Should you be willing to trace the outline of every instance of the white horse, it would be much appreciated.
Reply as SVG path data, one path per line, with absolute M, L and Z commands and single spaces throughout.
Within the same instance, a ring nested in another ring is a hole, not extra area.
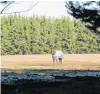
M 64 55 L 62 51 L 60 50 L 54 50 L 53 48 L 52 53 L 53 63 L 55 63 L 55 60 L 58 65 L 58 60 L 60 64 L 61 63 L 63 62 L 63 57 Z

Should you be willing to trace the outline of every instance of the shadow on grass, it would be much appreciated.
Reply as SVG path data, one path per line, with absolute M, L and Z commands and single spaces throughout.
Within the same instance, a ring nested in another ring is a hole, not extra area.
M 82 73 L 84 75 L 84 73 L 88 73 L 87 74 L 90 72 L 95 73 L 100 73 L 100 71 L 94 70 L 66 70 L 68 71 L 64 70 L 56 70 L 52 69 L 46 70 L 42 69 L 38 70 L 26 70 L 28 69 L 20 70 L 2 69 L 2 75 L 7 74 L 5 75 L 14 74 L 18 74 L 35 75 L 42 75 L 47 76 L 45 75 L 50 75 L 55 77 L 56 80 L 55 81 L 43 81 L 39 80 L 37 81 L 30 79 L 31 80 L 27 79 L 23 79 L 17 80 L 12 83 L 8 84 L 1 83 L 1 88 L 2 94 L 100 94 L 100 76 L 88 76 L 88 75 L 86 76 L 82 76 Z M 81 76 L 76 76 L 74 75 L 78 73 L 80 73 L 81 75 Z M 73 72 L 73 76 L 69 76 L 66 74 L 72 74 Z M 56 81 L 58 79 L 62 79 L 58 81 Z

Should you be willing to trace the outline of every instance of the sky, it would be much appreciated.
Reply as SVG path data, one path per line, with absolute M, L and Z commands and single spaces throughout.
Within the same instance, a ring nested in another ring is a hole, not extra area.
M 21 12 L 20 15 L 27 16 L 28 17 L 32 17 L 33 15 L 44 16 L 48 18 L 49 17 L 53 17 L 57 18 L 63 16 L 70 16 L 72 19 L 73 17 L 72 18 L 67 12 L 67 8 L 65 6 L 65 1 L 61 0 L 63 1 L 56 1 L 58 0 L 54 1 L 39 1 L 37 5 L 36 3 L 38 2 L 36 1 L 32 1 L 34 0 L 30 1 L 17 1 L 12 4 L 8 7 L 7 7 L 3 13 L 17 12 L 21 11 L 25 11 L 30 8 L 34 5 L 36 4 L 35 8 L 34 6 L 30 11 L 25 12 Z M 0 5 L 0 11 L 3 9 L 4 5 Z M 95 4 L 91 7 L 95 7 L 96 5 Z M 7 16 L 8 16 L 8 14 L 4 14 Z M 17 13 L 18 15 L 20 14 L 18 13 Z M 4 16 L 2 15 L 0 15 L 0 16 Z
M 49 17 L 53 17 L 57 18 L 63 16 L 69 16 L 69 13 L 68 15 L 67 10 L 65 6 L 65 1 L 40 1 L 37 3 L 37 1 L 18 1 L 8 7 L 4 12 L 4 13 L 15 12 L 16 10 L 16 12 L 20 11 L 24 11 L 28 9 L 28 8 L 33 6 L 34 4 L 38 3 L 37 4 L 36 6 L 29 11 L 27 12 L 21 12 L 20 15 L 27 16 L 27 17 L 31 17 L 34 15 L 32 14 L 40 16 L 44 16 L 48 18 Z M 2 6 L 4 5 L 0 6 L 0 10 L 5 6 Z M 18 12 L 17 14 L 19 14 Z M 7 13 L 6 15 L 8 15 Z

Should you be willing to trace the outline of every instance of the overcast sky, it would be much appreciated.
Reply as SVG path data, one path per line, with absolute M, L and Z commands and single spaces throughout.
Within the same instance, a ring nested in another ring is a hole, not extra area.
M 29 17 L 34 15 L 32 14 L 40 16 L 44 16 L 49 17 L 50 16 L 51 17 L 55 17 L 68 16 L 66 7 L 65 6 L 65 1 L 39 1 L 37 5 L 29 11 L 27 12 L 20 13 L 20 15 L 26 16 Z M 36 4 L 37 1 L 21 1 L 23 2 L 18 1 L 17 2 L 9 6 L 6 10 L 5 12 L 4 10 L 4 13 L 15 12 L 20 11 L 24 11 L 28 9 L 28 8 L 34 6 L 32 5 Z M 1 9 L 4 7 L 2 6 L 0 8 Z

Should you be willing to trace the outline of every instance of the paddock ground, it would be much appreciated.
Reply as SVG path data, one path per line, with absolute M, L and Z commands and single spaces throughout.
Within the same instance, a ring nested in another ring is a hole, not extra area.
M 1 68 L 5 75 L 3 76 L 7 77 L 9 76 L 9 70 L 6 69 L 11 69 L 11 74 L 15 74 L 14 71 L 18 73 L 22 71 L 21 70 L 26 69 L 26 72 L 23 71 L 21 72 L 27 75 L 27 71 L 28 73 L 28 75 L 34 74 L 35 76 L 36 74 L 38 75 L 42 73 L 43 76 L 47 75 L 52 72 L 53 75 L 58 73 L 59 75 L 64 73 L 64 70 L 71 75 L 70 70 L 86 70 L 85 73 L 88 70 L 98 71 L 99 74 L 100 68 L 100 55 L 98 54 L 66 54 L 68 55 L 64 55 L 64 60 L 63 64 L 56 65 L 58 64 L 53 65 L 52 59 L 51 55 L 17 55 L 1 56 Z M 64 76 L 56 76 L 55 80 L 56 79 L 60 79 L 60 81 L 56 82 L 49 82 L 39 81 L 39 82 L 31 80 L 26 79 L 18 80 L 12 83 L 1 83 L 1 86 L 2 94 L 100 94 L 100 77 L 87 77 L 89 76 L 83 77 L 69 77 L 65 78 L 66 77 Z M 73 75 L 78 72 L 76 72 L 74 71 Z M 80 72 L 83 73 L 84 76 L 84 72 Z M 62 79 L 63 77 L 64 77 L 64 79 Z M 49 70 L 54 70 L 52 71 Z M 8 80 L 10 79 L 9 77 Z M 4 68 L 4 72 L 3 70 Z M 31 70 L 32 68 L 32 72 Z M 36 68 L 36 72 L 35 70 Z M 43 68 L 43 72 L 42 70 Z M 1 74 L 3 75 L 3 73 Z M 69 71 L 66 71 L 67 70 Z M 93 73 L 94 75 L 94 72 Z
M 11 55 L 1 56 L 1 68 L 14 69 L 51 69 L 66 70 L 100 70 L 100 54 L 65 54 L 64 57 L 64 62 L 62 64 L 58 64 L 57 66 L 57 64 L 53 65 L 52 58 L 53 57 L 49 54 L 47 55 Z

